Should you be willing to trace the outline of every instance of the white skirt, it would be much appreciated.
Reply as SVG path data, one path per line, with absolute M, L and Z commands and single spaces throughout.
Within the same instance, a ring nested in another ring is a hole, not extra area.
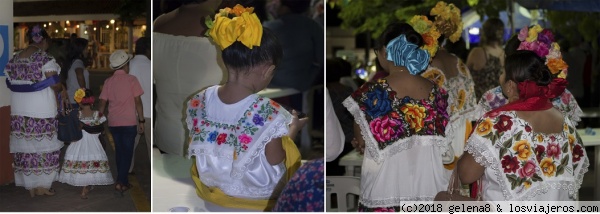
M 59 182 L 66 183 L 75 186 L 100 185 L 109 185 L 114 183 L 112 175 L 110 171 L 108 160 L 105 152 L 98 138 L 99 134 L 91 134 L 83 131 L 83 138 L 80 140 L 69 145 L 65 154 L 64 160 L 59 177 Z

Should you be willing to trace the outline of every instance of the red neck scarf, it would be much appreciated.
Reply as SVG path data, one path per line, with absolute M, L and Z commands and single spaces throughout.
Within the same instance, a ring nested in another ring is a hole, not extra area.
M 518 83 L 519 95 L 519 99 L 498 108 L 492 110 L 486 113 L 485 116 L 502 111 L 531 111 L 546 110 L 553 107 L 553 106 L 550 100 L 561 95 L 564 91 L 568 83 L 565 79 L 561 78 L 554 78 L 550 84 L 546 86 L 538 86 L 534 81 L 528 80 Z

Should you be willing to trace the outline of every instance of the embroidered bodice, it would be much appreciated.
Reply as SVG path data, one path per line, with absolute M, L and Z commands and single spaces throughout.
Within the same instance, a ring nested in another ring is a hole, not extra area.
M 565 117 L 562 133 L 548 134 L 534 132 L 529 123 L 517 117 L 515 111 L 503 112 L 480 119 L 464 150 L 474 156 L 476 162 L 486 167 L 483 182 L 484 194 L 483 199 L 491 201 L 506 200 L 529 200 L 544 201 L 575 200 L 583 179 L 583 174 L 588 171 L 589 161 L 581 140 L 575 128 L 571 124 L 568 117 Z
M 376 83 L 366 83 L 362 86 L 349 97 L 343 103 L 354 116 L 361 129 L 363 137 L 366 143 L 367 152 L 371 154 L 375 161 L 380 162 L 383 157 L 397 153 L 410 148 L 415 142 L 407 142 L 411 137 L 416 136 L 430 137 L 435 141 L 439 141 L 437 144 L 442 147 L 446 147 L 446 142 L 442 142 L 446 134 L 446 128 L 449 118 L 447 111 L 448 104 L 447 100 L 448 96 L 444 89 L 440 88 L 436 85 L 432 88 L 429 97 L 425 99 L 419 100 L 408 97 L 400 98 L 396 97 L 396 93 L 388 84 L 386 79 L 381 79 Z
M 502 90 L 500 86 L 493 88 L 484 93 L 477 106 L 474 115 L 473 113 L 474 118 L 470 118 L 474 121 L 478 119 L 483 116 L 487 112 L 504 105 L 508 103 L 508 99 L 503 95 Z M 567 117 L 573 124 L 573 126 L 577 126 L 578 122 L 581 121 L 581 116 L 583 113 L 577 102 L 574 97 L 569 90 L 565 89 L 565 92 L 560 96 L 552 100 L 552 104 Z
M 291 122 L 293 116 L 277 103 L 267 98 L 253 94 L 234 104 L 224 104 L 219 98 L 217 92 L 218 86 L 212 86 L 200 92 L 188 101 L 186 110 L 187 116 L 186 121 L 189 131 L 190 143 L 187 156 L 195 156 L 200 177 L 203 183 L 208 186 L 217 186 L 227 194 L 236 197 L 265 199 L 270 197 L 277 183 L 285 172 L 285 168 L 282 163 L 278 165 L 271 165 L 267 162 L 264 152 L 265 147 L 271 140 L 288 134 L 288 126 Z
M 46 52 L 39 51 L 35 52 L 29 57 L 24 58 L 18 57 L 20 53 L 17 53 L 9 62 L 4 69 L 5 75 L 8 77 L 12 84 L 30 84 L 39 82 L 45 80 L 46 78 L 44 74 L 46 72 L 60 72 L 60 68 L 53 57 L 49 55 Z
M 90 126 L 94 126 L 99 125 L 103 123 L 107 120 L 105 116 L 103 115 L 98 111 L 94 111 L 93 115 L 90 117 L 84 117 L 81 111 L 79 113 L 79 118 L 81 122 L 85 124 Z
M 463 115 L 471 113 L 475 108 L 477 102 L 474 90 L 474 83 L 470 73 L 466 65 L 459 58 L 457 64 L 458 75 L 451 78 L 447 78 L 444 73 L 438 68 L 431 65 L 420 75 L 436 83 L 439 87 L 443 88 L 447 91 L 449 99 L 448 100 L 454 101 L 449 103 L 450 110 L 449 115 Z

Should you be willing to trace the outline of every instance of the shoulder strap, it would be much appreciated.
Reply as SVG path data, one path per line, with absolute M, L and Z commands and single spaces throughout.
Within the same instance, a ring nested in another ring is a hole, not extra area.
M 484 57 L 485 57 L 487 63 L 488 58 L 487 51 L 486 53 L 486 48 L 483 46 L 481 47 L 484 53 Z

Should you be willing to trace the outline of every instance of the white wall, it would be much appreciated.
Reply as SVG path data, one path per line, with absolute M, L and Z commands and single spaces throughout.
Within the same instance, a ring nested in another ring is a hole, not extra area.
M 12 58 L 13 48 L 14 48 L 13 39 L 14 32 L 13 29 L 13 0 L 2 0 L 0 3 L 0 26 L 8 26 L 8 38 L 2 38 L 2 44 L 0 44 L 1 48 L 8 48 L 8 56 L 1 57 L 8 59 Z M 0 107 L 6 106 L 10 106 L 10 90 L 6 86 L 5 82 L 6 76 L 0 76 Z M 2 73 L 5 71 L 3 66 L 0 68 Z M 2 54 L 2 50 L 0 50 L 0 54 Z M 0 63 L 3 65 L 5 63 Z

